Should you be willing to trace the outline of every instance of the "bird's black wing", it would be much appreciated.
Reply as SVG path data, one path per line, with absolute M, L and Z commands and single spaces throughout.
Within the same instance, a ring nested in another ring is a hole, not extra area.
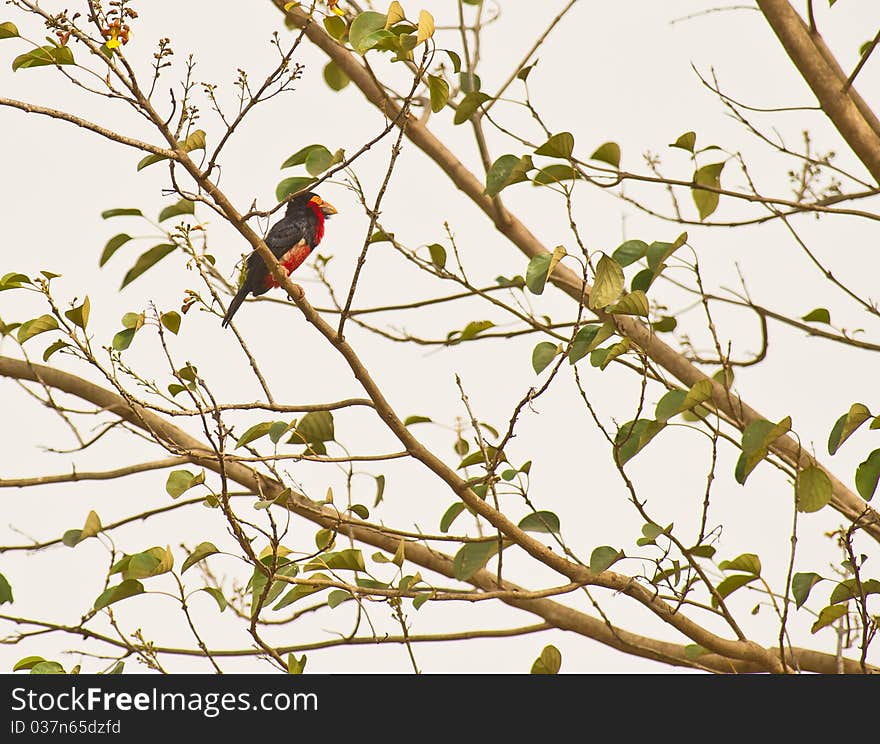
M 274 225 L 270 230 L 266 237 L 265 242 L 275 256 L 280 259 L 287 251 L 301 241 L 305 236 L 305 230 L 303 222 L 298 219 L 294 219 L 284 218 Z

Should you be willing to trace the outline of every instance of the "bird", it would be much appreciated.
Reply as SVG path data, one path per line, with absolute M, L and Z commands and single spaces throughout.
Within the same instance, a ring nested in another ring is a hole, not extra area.
M 295 197 L 288 203 L 285 216 L 270 229 L 265 239 L 265 243 L 282 266 L 282 270 L 289 275 L 301 265 L 323 238 L 326 219 L 338 212 L 336 208 L 316 194 L 308 192 Z M 262 257 L 255 251 L 248 257 L 241 286 L 230 304 L 220 327 L 226 327 L 249 293 L 258 296 L 279 285 L 270 272 Z

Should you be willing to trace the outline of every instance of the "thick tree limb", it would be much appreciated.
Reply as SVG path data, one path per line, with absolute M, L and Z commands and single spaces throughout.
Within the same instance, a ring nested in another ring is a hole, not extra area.
M 588 637 L 626 653 L 677 666 L 695 667 L 723 673 L 737 672 L 780 671 L 777 648 L 765 649 L 751 642 L 730 641 L 716 636 L 668 608 L 666 618 L 660 606 L 666 605 L 629 577 L 607 571 L 594 577 L 584 568 L 576 580 L 625 593 L 648 605 L 655 613 L 702 645 L 723 649 L 723 654 L 706 654 L 695 660 L 688 656 L 684 645 L 653 639 L 610 626 L 604 621 L 548 599 L 501 599 L 507 604 L 538 616 L 555 627 Z M 192 462 L 215 471 L 219 470 L 219 465 L 200 441 L 155 414 L 127 401 L 118 394 L 77 376 L 58 369 L 0 356 L 0 377 L 36 381 L 87 401 L 149 432 L 176 450 L 187 451 Z M 336 529 L 358 541 L 394 553 L 400 542 L 400 537 L 385 533 L 381 527 L 358 521 L 340 524 L 336 511 L 319 505 L 300 494 L 294 493 L 287 504 L 292 511 L 326 528 Z M 239 463 L 227 462 L 223 465 L 229 478 L 267 499 L 277 495 L 284 489 L 281 484 Z M 406 558 L 425 568 L 454 579 L 452 558 L 417 542 L 406 542 Z M 807 671 L 834 673 L 837 661 L 834 656 L 795 648 L 786 662 L 789 666 Z M 505 581 L 499 584 L 495 575 L 484 568 L 470 579 L 471 584 L 487 591 L 524 591 L 515 584 Z M 847 670 L 860 671 L 857 661 L 846 661 Z
M 816 96 L 822 109 L 873 177 L 880 183 L 880 121 L 877 116 L 855 89 L 848 84 L 848 78 L 820 35 L 811 31 L 801 17 L 786 0 L 757 0 L 757 4 L 793 62 Z
M 504 235 L 529 258 L 548 253 L 546 247 L 528 228 L 506 209 L 496 207 L 492 199 L 484 194 L 484 186 L 428 128 L 414 117 L 409 115 L 406 122 L 406 137 L 433 160 L 462 192 L 493 221 L 498 231 Z M 601 318 L 612 320 L 622 334 L 628 337 L 652 359 L 688 387 L 701 380 L 710 379 L 713 386 L 712 403 L 727 415 L 741 430 L 754 421 L 768 418 L 752 408 L 729 390 L 707 376 L 684 356 L 657 337 L 651 329 L 633 317 L 609 316 L 600 313 Z M 304 29 L 308 39 L 325 53 L 342 69 L 368 100 L 390 118 L 398 117 L 401 108 L 389 98 L 371 74 L 345 46 L 336 41 L 302 11 L 294 8 L 285 14 L 296 25 Z M 880 543 L 880 515 L 804 449 L 792 436 L 782 436 L 771 445 L 771 451 L 789 464 L 801 468 L 816 466 L 825 471 L 831 481 L 833 490 L 831 505 L 851 522 L 858 520 L 864 530 Z M 548 281 L 579 302 L 588 297 L 590 289 L 574 271 L 558 264 Z M 880 148 L 875 144 L 878 169 L 880 174 Z M 277 7 L 283 10 L 284 0 L 273 0 Z

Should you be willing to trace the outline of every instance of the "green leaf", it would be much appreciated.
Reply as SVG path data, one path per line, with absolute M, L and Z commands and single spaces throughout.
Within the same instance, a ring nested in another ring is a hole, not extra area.
M 693 154 L 696 142 L 696 134 L 692 130 L 679 136 L 675 142 L 668 146 L 686 150 Z
M 386 479 L 384 475 L 381 474 L 375 477 L 377 487 L 376 496 L 374 500 L 374 508 L 378 506 L 382 502 L 386 483 Z
M 159 214 L 158 221 L 161 222 L 176 216 L 187 215 L 193 215 L 195 206 L 193 201 L 186 199 L 180 199 L 179 201 L 162 209 Z
M 538 375 L 550 364 L 560 351 L 559 345 L 549 342 L 540 342 L 534 348 L 532 355 L 532 367 Z
M 312 586 L 304 584 L 297 584 L 272 608 L 277 611 L 284 608 L 304 597 L 326 589 L 326 587 Z M 319 574 L 315 574 L 310 578 L 320 580 L 331 581 L 330 577 L 323 573 Z
M 333 416 L 329 411 L 319 411 L 306 414 L 298 424 L 292 436 L 287 442 L 295 444 L 307 444 L 312 445 L 335 440 L 335 432 Z
M 840 582 L 836 585 L 832 592 L 829 600 L 830 604 L 837 604 L 858 598 L 863 601 L 869 594 L 880 594 L 880 582 L 875 579 L 863 579 L 859 581 L 855 578 L 851 578 Z
M 857 468 L 855 476 L 855 482 L 858 493 L 867 501 L 871 500 L 877 488 L 878 482 L 880 479 L 880 449 L 876 449 L 870 453 L 866 459 Z
M 213 597 L 217 604 L 221 613 L 225 610 L 228 605 L 228 602 L 220 589 L 213 587 L 203 587 L 198 590 L 206 593 Z
M 620 146 L 614 142 L 606 142 L 598 147 L 594 153 L 590 157 L 590 159 L 604 162 L 613 166 L 619 168 L 621 156 Z
M 614 359 L 624 354 L 630 349 L 631 341 L 629 338 L 624 338 L 619 342 L 605 349 L 598 349 L 593 351 L 591 355 L 591 365 L 598 366 L 601 370 L 605 370 Z
M 459 549 L 454 558 L 453 569 L 455 578 L 461 581 L 466 581 L 485 566 L 488 561 L 498 552 L 498 542 L 496 538 L 483 541 L 466 543 Z
M 568 159 L 571 157 L 574 147 L 574 138 L 572 134 L 568 132 L 562 132 L 552 136 L 541 146 L 535 150 L 535 155 L 540 155 L 557 158 Z
M 701 656 L 712 652 L 698 644 L 689 644 L 685 646 L 685 654 L 688 659 L 695 660 Z
M 351 593 L 345 590 L 334 590 L 329 593 L 327 600 L 327 605 L 332 609 L 334 609 L 342 603 L 351 599 L 352 597 Z
M 624 275 L 622 267 L 614 259 L 603 254 L 599 260 L 596 268 L 593 286 L 589 298 L 589 305 L 591 309 L 601 309 L 616 301 L 624 287 Z
M 429 252 L 433 265 L 439 269 L 443 269 L 445 266 L 447 258 L 447 254 L 445 248 L 439 244 L 435 243 L 428 246 Z
M 864 405 L 860 403 L 854 403 L 846 414 L 840 417 L 835 424 L 829 437 L 828 444 L 828 451 L 830 455 L 834 455 L 839 448 L 871 415 L 869 409 Z
M 352 23 L 349 29 L 349 41 L 353 49 L 360 54 L 365 54 L 371 47 L 368 37 L 380 30 L 384 30 L 387 18 L 385 14 L 372 11 L 366 11 L 359 14 Z
M 814 585 L 824 579 L 816 573 L 809 572 L 807 573 L 796 573 L 792 579 L 792 594 L 796 602 L 796 607 L 800 608 L 807 600 Z
M 712 381 L 707 378 L 696 382 L 690 391 L 676 390 L 669 391 L 660 400 L 655 410 L 655 416 L 658 421 L 666 422 L 674 416 L 685 411 L 693 408 L 710 398 L 712 393 Z
M 14 672 L 22 670 L 30 670 L 37 664 L 46 661 L 42 656 L 27 656 L 18 661 L 13 667 L 12 671 Z
M 298 165 L 302 165 L 306 163 L 310 155 L 317 152 L 324 153 L 329 156 L 329 151 L 323 144 L 311 144 L 302 148 L 286 159 L 281 166 L 281 170 Z
M 236 448 L 244 446 L 254 441 L 267 435 L 275 422 L 262 422 L 252 426 L 237 439 L 236 444 Z
M 297 659 L 293 652 L 288 655 L 287 663 L 288 673 L 292 675 L 299 675 L 303 674 L 307 661 L 306 653 L 302 655 L 301 659 Z
M 366 569 L 363 556 L 361 551 L 357 549 L 346 549 L 341 551 L 335 552 L 325 553 L 316 557 L 305 566 L 304 570 L 309 571 L 330 569 L 331 570 L 342 570 L 365 571 Z
M 440 522 L 440 529 L 444 534 L 448 532 L 452 524 L 455 520 L 465 509 L 465 504 L 461 502 L 455 502 L 449 507 L 443 515 Z
M 325 146 L 319 146 L 311 151 L 306 159 L 305 166 L 308 173 L 312 176 L 316 177 L 328 169 L 333 163 L 333 155 Z
M 640 290 L 646 292 L 650 287 L 656 277 L 656 273 L 650 269 L 644 269 L 636 274 L 631 283 L 631 290 L 634 291 Z
M 520 69 L 517 73 L 516 77 L 524 82 L 526 81 L 530 73 L 538 63 L 537 61 L 529 65 L 525 66 Z
M 413 598 L 413 608 L 417 610 L 428 600 L 432 598 L 433 594 L 432 592 L 422 592 L 417 594 L 417 596 Z
M 574 364 L 596 348 L 600 344 L 612 335 L 613 331 L 613 327 L 609 322 L 601 326 L 594 324 L 588 324 L 579 329 L 573 340 L 571 348 L 569 352 L 569 360 L 570 364 Z
M 175 470 L 170 473 L 166 481 L 166 491 L 174 500 L 194 486 L 199 485 L 205 482 L 205 474 L 204 470 L 195 475 L 186 470 Z
M 0 605 L 7 603 L 13 603 L 13 592 L 10 584 L 4 575 L 0 573 Z
M 31 50 L 16 57 L 12 63 L 12 70 L 24 69 L 50 65 L 71 65 L 75 64 L 73 54 L 70 48 L 66 46 L 43 46 Z
M 132 239 L 130 235 L 123 233 L 114 236 L 107 242 L 99 260 L 99 266 L 103 267 L 116 251 L 123 245 Z
M 431 108 L 434 113 L 437 113 L 445 107 L 449 97 L 449 86 L 445 79 L 441 77 L 428 74 L 428 82 L 430 97 Z
M 640 419 L 626 423 L 621 426 L 615 438 L 614 450 L 620 464 L 622 466 L 638 453 L 645 446 L 664 428 L 665 424 L 661 422 L 645 419 Z
M 175 250 L 176 246 L 172 244 L 160 244 L 143 253 L 137 260 L 132 268 L 126 274 L 123 279 L 120 290 L 127 286 L 160 261 L 166 257 Z
M 717 189 L 721 189 L 720 176 L 725 164 L 724 162 L 706 165 L 696 170 L 693 177 L 693 182 L 698 185 Z M 700 221 L 704 220 L 716 210 L 719 203 L 719 196 L 717 192 L 694 188 L 692 192 L 692 196 L 699 213 Z
M 160 321 L 164 327 L 174 334 L 177 335 L 179 331 L 181 323 L 181 315 L 175 311 L 169 311 L 161 314 L 160 317 Z
M 712 607 L 718 607 L 718 597 L 725 598 L 740 588 L 756 580 L 758 577 L 751 574 L 736 574 L 727 577 L 717 585 L 716 590 L 718 596 L 712 594 L 711 601 Z
M 187 557 L 181 567 L 181 574 L 185 573 L 189 568 L 209 556 L 220 552 L 218 548 L 211 542 L 201 542 Z
M 526 274 L 526 285 L 533 294 L 539 295 L 543 293 L 544 288 L 548 275 L 549 268 L 552 258 L 551 253 L 541 253 L 530 259 Z
M 590 561 L 590 569 L 591 573 L 596 574 L 602 573 L 619 560 L 625 557 L 624 551 L 608 546 L 601 546 L 594 549 L 591 554 Z
M 761 563 L 759 557 L 755 554 L 749 553 L 745 553 L 732 560 L 727 561 L 723 561 L 718 565 L 721 570 L 740 571 L 756 576 L 761 575 Z
M 4 22 L 0 24 L 0 39 L 12 38 L 20 36 L 18 29 L 12 22 Z
M 285 200 L 288 196 L 305 190 L 318 180 L 312 177 L 296 176 L 282 180 L 276 188 L 276 199 L 280 202 Z
M 796 485 L 797 505 L 798 510 L 802 512 L 814 512 L 820 510 L 831 501 L 833 491 L 831 482 L 828 476 L 821 468 L 812 465 L 800 471 Z
M 34 283 L 26 275 L 16 272 L 10 272 L 1 277 L 0 278 L 0 291 L 12 289 L 20 288 L 24 285 L 31 285 Z
M 42 661 L 31 667 L 30 674 L 64 674 L 66 673 L 61 664 L 55 661 Z
M 553 675 L 558 673 L 561 667 L 562 657 L 558 649 L 552 645 L 548 645 L 542 650 L 541 654 L 532 665 L 530 674 L 548 674 Z
M 127 328 L 115 334 L 112 340 L 112 347 L 114 350 L 121 351 L 127 349 L 131 344 L 136 333 L 136 328 Z
M 648 266 L 655 274 L 659 274 L 665 266 L 665 261 L 679 248 L 686 243 L 689 235 L 685 232 L 677 237 L 675 241 L 671 243 L 659 241 L 652 243 L 647 250 L 646 254 Z
M 494 322 L 487 320 L 483 320 L 479 321 L 470 321 L 461 332 L 457 340 L 461 341 L 465 340 L 469 340 L 474 338 L 484 331 L 489 329 L 495 326 Z
M 88 323 L 90 311 L 90 301 L 87 295 L 82 304 L 64 312 L 64 315 L 68 320 L 81 329 L 85 329 Z
M 417 415 L 413 415 L 406 418 L 404 422 L 404 426 L 409 426 L 414 424 L 423 423 L 428 423 L 433 422 L 431 418 L 424 416 Z
M 47 313 L 37 318 L 26 321 L 19 326 L 17 333 L 18 342 L 22 344 L 28 340 L 42 333 L 58 329 L 58 324 L 55 318 Z
M 830 625 L 847 613 L 847 606 L 844 604 L 826 606 L 821 610 L 817 619 L 813 624 L 811 628 L 811 633 L 814 634 L 823 628 Z
M 807 322 L 815 322 L 827 324 L 831 323 L 830 312 L 825 308 L 816 308 L 800 318 Z
M 206 149 L 206 134 L 204 130 L 196 130 L 190 134 L 184 142 L 178 142 L 178 147 L 185 152 L 189 152 Z M 168 159 L 166 155 L 154 153 L 146 156 L 140 160 L 136 167 L 138 172 L 151 165 Z
M 775 425 L 768 421 L 762 419 L 751 423 L 744 429 L 742 437 L 742 451 L 735 468 L 735 480 L 743 486 L 749 475 L 767 454 L 772 443 L 789 431 L 791 427 L 791 417 L 786 417 Z
M 109 588 L 96 599 L 93 606 L 95 610 L 99 610 L 124 599 L 144 593 L 145 589 L 139 580 L 128 579 L 115 586 Z
M 608 312 L 613 314 L 632 315 L 647 317 L 649 313 L 649 305 L 648 300 L 644 292 L 640 290 L 636 290 L 626 295 L 613 305 L 608 308 Z
M 330 15 L 323 20 L 323 22 L 328 34 L 338 41 L 341 41 L 344 37 L 347 31 L 347 27 L 343 19 L 334 15 Z
M 667 316 L 663 316 L 660 320 L 651 324 L 651 326 L 655 331 L 665 333 L 673 331 L 677 326 L 677 320 L 675 317 Z
M 569 165 L 565 164 L 552 164 L 542 168 L 534 175 L 532 181 L 535 186 L 560 184 L 566 181 L 573 181 L 581 178 L 579 172 Z
M 453 124 L 458 125 L 470 119 L 477 111 L 481 105 L 490 100 L 491 96 L 479 91 L 474 91 L 466 94 L 459 104 L 453 119 Z
M 535 167 L 530 156 L 517 157 L 516 155 L 508 154 L 500 157 L 494 162 L 487 174 L 486 187 L 484 193 L 491 197 L 495 196 L 505 188 L 516 183 L 528 181 L 527 173 Z
M 334 91 L 340 91 L 349 85 L 350 79 L 346 73 L 332 60 L 327 63 L 323 69 L 323 78 L 327 85 Z
M 144 216 L 141 210 L 136 208 L 116 208 L 101 212 L 101 217 L 104 219 L 120 216 Z
M 716 551 L 715 547 L 708 545 L 698 545 L 686 551 L 690 555 L 694 557 L 708 558 L 711 559 L 714 555 Z
M 613 253 L 612 257 L 621 267 L 625 267 L 639 260 L 645 256 L 648 250 L 648 246 L 644 241 L 638 240 L 628 240 L 621 244 Z
M 555 513 L 547 511 L 536 511 L 526 516 L 519 522 L 518 527 L 524 531 L 531 532 L 558 534 L 561 528 L 559 518 Z

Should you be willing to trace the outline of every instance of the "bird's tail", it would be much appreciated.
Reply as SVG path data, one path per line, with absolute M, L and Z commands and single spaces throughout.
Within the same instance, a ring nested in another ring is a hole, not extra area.
M 249 291 L 246 285 L 243 285 L 238 291 L 232 300 L 220 326 L 224 328 L 228 326 L 233 316 L 244 301 Z

